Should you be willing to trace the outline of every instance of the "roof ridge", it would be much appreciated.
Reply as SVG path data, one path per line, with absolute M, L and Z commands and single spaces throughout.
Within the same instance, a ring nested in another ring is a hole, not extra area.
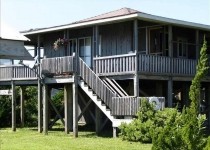
M 106 16 L 106 15 L 121 11 L 122 10 L 126 10 L 130 13 L 129 14 L 137 13 L 140 11 L 126 7 L 125 7 L 115 10 L 109 12 L 103 13 L 102 14 L 87 18 L 74 22 L 75 23 L 84 22 L 92 20 L 96 20 L 94 19 L 98 20 L 99 19 L 109 18 L 110 17 L 99 18 L 102 16 Z M 127 14 L 120 14 L 123 15 L 129 15 Z M 112 17 L 116 17 L 114 16 L 109 16 Z M 98 19 L 96 19 L 97 17 Z

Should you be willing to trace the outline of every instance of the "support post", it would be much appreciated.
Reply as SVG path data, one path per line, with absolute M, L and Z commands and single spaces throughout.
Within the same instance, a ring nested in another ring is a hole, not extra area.
M 134 83 L 134 96 L 138 97 L 139 95 L 139 84 L 138 69 L 138 20 L 136 20 L 138 19 L 134 20 L 134 25 L 133 29 L 134 35 L 134 49 L 136 54 L 135 61 L 135 68 Z
M 15 82 L 13 81 L 11 81 L 12 91 L 12 131 L 16 131 L 16 95 L 15 86 Z
M 48 93 L 49 93 L 48 90 L 48 85 L 44 84 L 43 87 L 43 131 L 46 136 L 48 133 L 48 120 L 49 122 L 48 115 L 48 103 L 49 105 L 48 96 L 49 98 Z
M 173 105 L 173 94 L 172 96 L 173 90 L 173 82 L 171 77 L 168 81 L 168 88 L 166 89 L 168 89 L 167 93 L 168 103 L 168 107 L 172 107 Z
M 95 118 L 96 116 L 95 126 L 96 134 L 99 135 L 101 130 L 101 114 L 102 116 L 101 111 L 98 107 L 98 106 L 95 105 Z
M 72 128 L 73 124 L 73 108 L 72 93 L 72 86 L 69 85 L 71 84 L 65 84 L 64 87 L 64 100 L 65 116 L 65 133 L 68 134 L 69 134 L 70 130 L 74 129 Z
M 40 61 L 40 35 L 38 35 L 37 40 L 37 53 L 38 57 L 37 61 L 38 65 L 38 132 L 41 133 L 42 133 L 43 129 L 42 127 L 43 125 L 43 117 L 42 102 L 42 89 L 41 80 L 41 76 Z
M 117 128 L 115 127 L 113 127 L 113 138 L 116 138 L 117 136 Z
M 76 75 L 74 76 L 75 80 L 73 84 L 72 83 L 73 93 L 73 136 L 74 138 L 78 137 L 78 85 L 77 80 L 78 80 Z
M 25 87 L 22 87 L 21 85 L 20 90 L 20 115 L 21 123 L 21 127 L 24 127 L 24 110 L 25 112 L 24 108 L 25 104 L 24 106 L 25 96 L 24 95 L 25 91 Z

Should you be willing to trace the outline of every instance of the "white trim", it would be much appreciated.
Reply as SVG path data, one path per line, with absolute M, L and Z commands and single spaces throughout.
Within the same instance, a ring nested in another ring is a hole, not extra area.
M 139 15 L 137 14 L 132 14 L 130 15 L 122 16 L 110 18 L 97 20 L 84 22 L 80 23 L 78 23 L 66 25 L 55 27 L 48 28 L 46 29 L 42 29 L 35 31 L 30 31 L 25 33 L 21 33 L 24 35 L 28 35 L 32 34 L 41 33 L 53 31 L 61 30 L 65 29 L 74 28 L 82 26 L 86 26 L 96 24 L 101 24 L 109 22 L 119 21 L 120 20 L 124 20 L 128 19 L 135 18 Z
M 210 30 L 210 25 L 207 25 L 196 23 L 185 21 L 174 19 L 164 17 L 152 15 L 144 13 L 138 13 L 139 20 L 140 19 L 148 21 L 155 21 L 161 23 L 168 23 L 176 25 L 189 27 L 196 28 L 204 29 L 206 30 Z

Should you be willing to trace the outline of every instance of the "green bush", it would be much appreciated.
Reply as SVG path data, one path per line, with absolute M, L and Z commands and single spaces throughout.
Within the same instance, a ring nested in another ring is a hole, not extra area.
M 205 147 L 206 143 L 206 139 L 204 136 L 204 129 L 203 125 L 205 120 L 205 116 L 204 115 L 200 115 L 198 111 L 199 106 L 200 94 L 201 81 L 205 76 L 209 67 L 208 66 L 208 58 L 206 52 L 207 48 L 207 44 L 205 40 L 204 41 L 204 42 L 200 52 L 200 58 L 197 65 L 196 74 L 194 78 L 190 87 L 189 98 L 190 96 L 191 103 L 189 108 L 184 108 L 182 111 L 181 117 L 176 117 L 175 113 L 174 115 L 175 116 L 171 118 L 171 124 L 166 124 L 166 126 L 164 126 L 163 130 L 158 133 L 158 135 L 154 136 L 153 139 L 153 144 L 152 149 L 155 150 L 163 150 L 161 149 L 170 150 L 201 150 Z
M 210 150 L 210 137 L 208 137 L 206 146 L 205 146 L 204 150 Z
M 119 134 L 122 138 L 124 140 L 134 141 L 138 142 L 147 143 L 151 143 L 152 141 L 153 135 L 156 134 L 162 130 L 165 125 L 170 123 L 170 119 L 174 113 L 175 113 L 179 114 L 177 110 L 178 109 L 171 108 L 167 108 L 162 111 L 158 111 L 154 110 L 154 107 L 146 100 L 142 100 L 140 111 L 137 114 L 137 118 L 129 124 L 125 124 L 125 123 L 120 126 L 120 134 Z

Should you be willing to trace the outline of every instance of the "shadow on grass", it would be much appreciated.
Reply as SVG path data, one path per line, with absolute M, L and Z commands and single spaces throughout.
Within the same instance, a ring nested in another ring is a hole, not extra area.
M 112 128 L 109 127 L 104 129 L 97 135 L 95 131 L 95 125 L 93 124 L 89 124 L 87 125 L 79 125 L 78 128 L 79 133 L 79 137 L 93 138 L 100 137 L 107 138 L 111 138 L 112 136 Z M 57 132 L 64 132 L 65 130 L 65 128 L 63 127 L 57 126 L 55 126 L 51 129 L 49 129 L 49 133 L 50 131 Z M 36 127 L 31 127 L 27 129 L 34 131 L 38 131 L 38 128 Z

